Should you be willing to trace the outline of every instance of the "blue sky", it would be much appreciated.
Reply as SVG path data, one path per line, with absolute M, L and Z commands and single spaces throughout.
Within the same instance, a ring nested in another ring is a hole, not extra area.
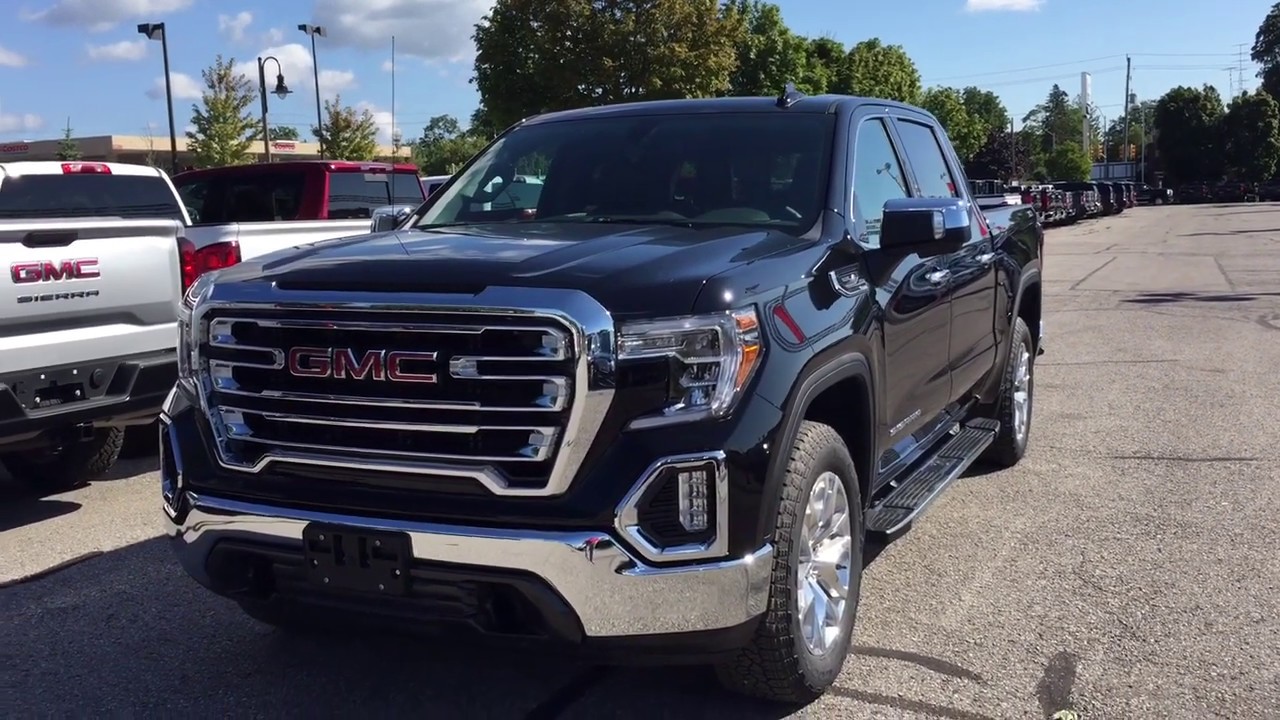
M 136 34 L 137 23 L 165 21 L 168 29 L 177 121 L 181 133 L 199 90 L 199 73 L 218 52 L 242 62 L 255 74 L 254 57 L 270 53 L 281 60 L 287 82 L 297 93 L 282 101 L 272 98 L 272 123 L 296 125 L 305 135 L 316 114 L 309 40 L 297 27 L 299 22 L 325 25 L 330 35 L 317 40 L 322 93 L 372 110 L 389 137 L 392 84 L 388 69 L 392 35 L 396 35 L 396 125 L 407 139 L 418 136 L 427 118 L 450 113 L 465 121 L 478 99 L 470 84 L 471 29 L 493 0 L 6 0 L 0 4 L 0 141 L 57 137 L 69 117 L 75 135 L 167 133 L 160 45 Z M 926 84 L 975 85 L 996 91 L 1019 119 L 1057 82 L 1075 96 L 1081 70 L 1093 73 L 1094 102 L 1111 118 L 1123 104 L 1125 54 L 1133 59 L 1133 93 L 1153 99 L 1174 85 L 1213 83 L 1227 96 L 1241 56 L 1245 88 L 1258 86 L 1247 50 L 1271 3 L 1263 0 L 892 0 L 883 3 L 842 0 L 777 0 L 789 25 L 803 34 L 832 36 L 848 44 L 873 36 L 905 47 L 916 63 Z

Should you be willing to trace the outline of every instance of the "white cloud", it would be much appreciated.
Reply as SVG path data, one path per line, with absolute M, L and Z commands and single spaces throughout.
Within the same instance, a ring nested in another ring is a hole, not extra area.
M 0 67 L 22 68 L 28 64 L 28 59 L 24 56 L 16 52 L 11 51 L 0 45 Z
M 184 100 L 199 100 L 203 94 L 202 83 L 191 76 L 176 72 L 170 72 L 170 79 L 172 96 L 175 101 Z M 166 95 L 164 77 L 160 76 L 154 80 L 151 88 L 146 91 L 146 96 L 154 100 L 163 100 Z
M 142 59 L 146 56 L 148 42 L 144 37 L 137 40 L 125 41 L 97 46 L 87 46 L 88 57 L 93 60 L 118 61 L 134 61 Z
M 232 42 L 237 42 L 243 39 L 245 31 L 252 22 L 253 16 L 249 11 L 242 11 L 233 16 L 220 14 L 217 19 L 219 32 L 224 33 Z
M 969 12 L 1007 11 L 1018 12 L 1034 11 L 1039 9 L 1047 0 L 966 0 L 965 10 Z
M 313 66 L 311 55 L 308 48 L 297 42 L 284 45 L 268 47 L 257 53 L 257 57 L 275 57 L 280 63 L 279 71 L 284 77 L 286 83 L 295 94 L 301 92 L 314 93 Z M 355 73 L 345 70 L 321 69 L 319 73 L 319 81 L 322 97 L 329 98 L 356 86 Z M 256 59 L 236 64 L 236 71 L 248 78 L 256 89 L 258 78 Z M 274 86 L 273 80 L 277 71 L 274 62 L 268 62 L 265 70 L 269 89 Z
M 195 0 L 59 0 L 42 10 L 22 13 L 25 19 L 40 21 L 53 25 L 86 28 L 95 32 L 108 30 L 124 20 L 137 19 L 146 21 L 162 19 L 164 15 L 179 12 L 190 7 Z
M 381 65 L 381 70 L 384 72 L 391 72 L 394 68 L 394 64 L 392 60 L 389 59 L 384 61 Z
M 270 28 L 265 35 L 265 44 L 270 45 L 277 45 L 283 42 L 284 36 L 283 30 L 276 28 Z
M 43 118 L 38 115 L 30 113 L 16 113 L 12 114 L 0 112 L 0 133 L 12 133 L 38 130 L 44 126 Z
M 430 60 L 460 61 L 470 58 L 474 53 L 473 34 L 475 25 L 492 6 L 492 0 L 315 0 L 314 23 L 325 28 L 329 34 L 322 42 L 368 50 L 389 49 L 391 36 L 395 34 L 398 53 Z
M 390 145 L 392 136 L 392 116 L 390 112 L 385 110 L 380 109 L 371 103 L 366 101 L 357 102 L 354 107 L 357 112 L 368 110 L 373 117 L 378 130 L 377 137 L 379 144 L 384 145 Z M 402 136 L 404 132 L 403 126 L 399 126 Z

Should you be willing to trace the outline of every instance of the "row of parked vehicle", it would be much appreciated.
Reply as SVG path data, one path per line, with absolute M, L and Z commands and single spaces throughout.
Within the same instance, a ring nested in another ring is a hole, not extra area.
M 1179 186 L 1175 194 L 1175 201 L 1180 204 L 1191 204 L 1211 202 L 1221 203 L 1264 202 L 1280 201 L 1280 182 L 1273 181 L 1261 183 L 1247 183 L 1236 181 L 1223 181 L 1214 183 L 1210 182 L 1187 183 Z
M 1034 207 L 1042 224 L 1046 226 L 1066 225 L 1088 218 L 1116 214 L 1140 204 L 1165 204 L 1172 201 L 1172 193 L 1167 189 L 1129 181 L 1069 181 L 1035 184 L 1019 184 L 1007 185 L 995 180 L 975 180 L 971 182 L 973 193 L 978 196 L 1015 195 L 1019 201 Z

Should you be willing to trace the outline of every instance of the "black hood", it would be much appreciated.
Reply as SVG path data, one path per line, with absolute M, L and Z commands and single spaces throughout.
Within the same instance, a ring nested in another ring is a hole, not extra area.
M 430 230 L 404 230 L 330 240 L 268 254 L 222 271 L 218 282 L 273 282 L 282 290 L 327 290 L 478 293 L 488 286 L 517 286 L 580 289 L 592 295 L 615 315 L 674 315 L 690 312 L 707 279 L 755 260 L 804 245 L 810 242 L 778 231 L 729 227 L 694 229 L 679 226 L 578 223 L 525 223 L 478 225 Z

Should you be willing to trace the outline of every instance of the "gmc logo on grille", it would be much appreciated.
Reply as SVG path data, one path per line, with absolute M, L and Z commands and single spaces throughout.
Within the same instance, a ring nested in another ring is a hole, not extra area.
M 413 372 L 406 368 L 406 363 L 435 361 L 438 353 L 377 350 L 370 350 L 360 354 L 349 348 L 295 347 L 288 352 L 288 370 L 294 376 L 323 378 L 422 383 L 437 383 L 437 376 L 433 373 Z
M 16 284 L 25 284 L 80 279 L 92 279 L 100 277 L 97 258 L 66 259 L 58 262 L 48 261 L 33 261 L 12 263 L 10 268 L 12 281 Z

